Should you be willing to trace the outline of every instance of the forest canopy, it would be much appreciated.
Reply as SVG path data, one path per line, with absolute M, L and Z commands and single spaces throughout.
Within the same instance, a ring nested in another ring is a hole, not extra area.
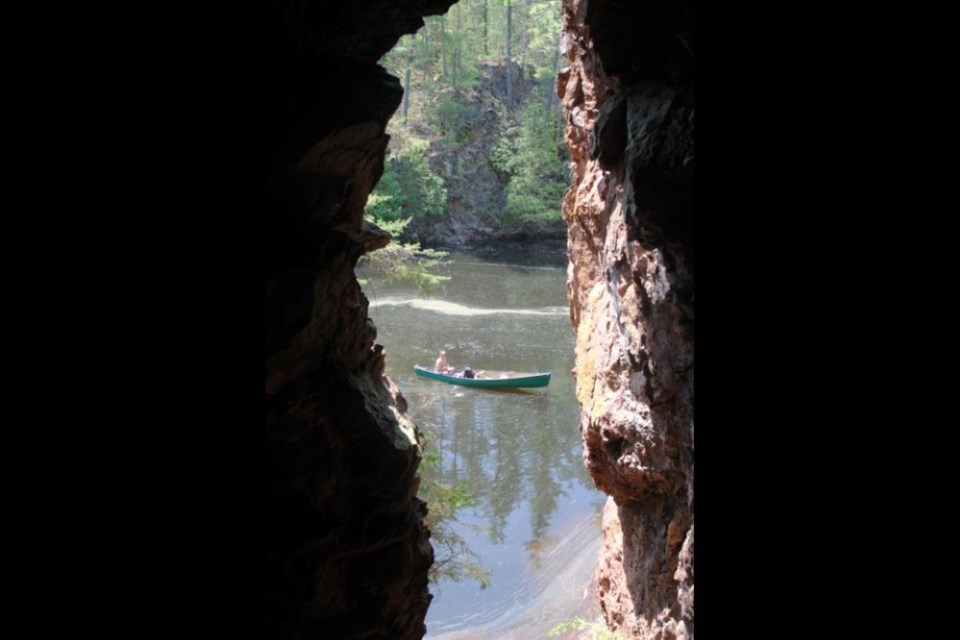
M 443 221 L 472 220 L 498 231 L 532 223 L 560 223 L 560 201 L 569 182 L 566 145 L 563 139 L 561 106 L 555 94 L 555 78 L 560 66 L 561 0 L 461 0 L 444 15 L 428 17 L 418 33 L 403 37 L 379 63 L 401 80 L 404 90 L 403 102 L 386 130 L 391 137 L 382 177 L 367 202 L 366 215 L 376 223 L 410 220 L 412 224 L 403 226 L 406 241 Z

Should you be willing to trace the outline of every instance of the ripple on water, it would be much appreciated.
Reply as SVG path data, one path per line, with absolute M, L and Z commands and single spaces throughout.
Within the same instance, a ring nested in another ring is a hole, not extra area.
M 569 311 L 566 307 L 556 306 L 528 309 L 520 308 L 491 308 L 470 306 L 448 301 L 436 299 L 406 298 L 387 297 L 377 300 L 370 305 L 370 309 L 395 306 L 408 306 L 418 310 L 429 311 L 446 315 L 471 317 L 469 316 L 502 315 L 509 314 L 518 315 L 545 316 L 558 316 L 565 317 L 569 315 Z

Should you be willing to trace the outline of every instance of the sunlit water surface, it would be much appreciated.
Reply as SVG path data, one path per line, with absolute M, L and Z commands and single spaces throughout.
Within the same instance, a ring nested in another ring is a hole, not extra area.
M 599 516 L 604 499 L 583 467 L 572 369 L 574 341 L 565 293 L 565 256 L 562 250 L 545 254 L 524 250 L 482 253 L 454 252 L 434 272 L 451 277 L 427 293 L 409 285 L 390 285 L 371 277 L 364 287 L 378 332 L 377 342 L 386 346 L 387 372 L 398 384 L 409 404 L 409 413 L 427 435 L 427 450 L 439 453 L 439 480 L 450 485 L 467 482 L 475 503 L 458 511 L 448 526 L 465 539 L 482 567 L 490 571 L 490 585 L 484 590 L 476 579 L 442 580 L 430 587 L 434 597 L 427 616 L 427 638 L 541 638 L 552 626 L 585 612 L 585 595 L 599 543 Z M 485 369 L 553 372 L 549 387 L 511 393 L 454 386 L 415 376 L 413 365 L 432 366 L 440 349 L 447 349 L 449 365 Z M 358 277 L 368 277 L 361 266 Z

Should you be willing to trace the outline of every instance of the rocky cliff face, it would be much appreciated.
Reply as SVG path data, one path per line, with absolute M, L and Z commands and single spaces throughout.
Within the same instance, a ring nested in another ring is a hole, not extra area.
M 490 242 L 533 239 L 538 240 L 562 240 L 565 236 L 565 224 L 559 220 L 554 223 L 515 223 L 504 229 L 498 223 L 506 211 L 506 189 L 510 176 L 498 171 L 490 161 L 493 149 L 501 137 L 503 123 L 517 118 L 523 102 L 516 104 L 510 110 L 506 105 L 506 65 L 482 65 L 482 80 L 464 91 L 471 110 L 463 116 L 468 135 L 450 148 L 444 145 L 434 145 L 429 156 L 430 167 L 445 178 L 448 195 L 448 208 L 442 217 L 415 216 L 404 234 L 426 246 L 481 246 Z M 532 94 L 535 84 L 532 80 L 532 70 L 513 63 L 514 95 L 537 100 L 540 96 Z M 429 130 L 419 130 L 417 135 L 430 136 Z
M 597 589 L 608 625 L 640 638 L 693 638 L 694 462 L 693 310 L 694 248 L 693 243 L 694 99 L 693 10 L 690 2 L 615 2 L 611 0 L 564 0 L 564 36 L 569 66 L 559 74 L 557 90 L 567 112 L 567 138 L 576 175 L 562 207 L 568 227 L 568 296 L 577 337 L 575 367 L 585 462 L 599 488 L 610 494 L 603 523 L 604 546 L 596 567 Z
M 505 95 L 505 68 L 489 65 L 484 68 L 484 78 L 474 87 L 466 89 L 472 109 L 465 116 L 468 136 L 453 148 L 435 144 L 429 156 L 430 167 L 445 178 L 448 195 L 448 209 L 441 218 L 415 217 L 408 228 L 409 235 L 426 246 L 456 246 L 479 243 L 494 236 L 496 232 L 496 221 L 503 216 L 506 205 L 505 189 L 508 177 L 499 175 L 488 159 L 500 133 L 500 122 L 508 116 L 502 101 Z M 522 86 L 523 72 L 515 74 Z M 484 203 L 481 210 L 474 203 Z M 429 132 L 418 131 L 421 135 Z
M 273 2 L 265 94 L 269 106 L 267 135 L 266 388 L 264 517 L 265 535 L 265 638 L 319 638 L 410 639 L 422 637 L 429 596 L 426 575 L 433 558 L 423 520 L 425 505 L 416 498 L 422 437 L 405 415 L 405 400 L 384 373 L 384 354 L 367 314 L 367 302 L 353 274 L 356 261 L 365 252 L 387 244 L 387 234 L 361 221 L 365 199 L 382 172 L 386 123 L 403 97 L 399 82 L 375 63 L 403 35 L 422 27 L 422 16 L 446 11 L 453 0 L 361 0 L 333 5 L 313 0 Z

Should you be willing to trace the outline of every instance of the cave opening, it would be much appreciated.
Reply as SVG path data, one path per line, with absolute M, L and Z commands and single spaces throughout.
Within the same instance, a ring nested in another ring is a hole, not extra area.
M 431 571 L 432 602 L 426 618 L 428 639 L 472 632 L 539 637 L 587 607 L 583 602 L 598 547 L 603 495 L 595 489 L 583 464 L 572 369 L 574 346 L 566 294 L 566 225 L 560 208 L 572 174 L 555 80 L 564 61 L 561 0 L 496 2 L 461 0 L 443 15 L 427 17 L 421 30 L 402 38 L 378 63 L 403 84 L 403 101 L 385 128 L 389 137 L 382 174 L 365 207 L 365 219 L 395 236 L 389 245 L 361 258 L 356 274 L 370 303 L 369 313 L 385 351 L 385 372 L 403 392 L 408 414 L 425 437 L 419 496 L 425 501 L 435 558 Z M 442 348 L 454 369 L 476 371 L 482 379 L 504 369 L 552 375 L 547 388 L 498 391 L 451 386 L 414 375 L 416 365 L 431 368 Z M 545 607 L 559 612 L 549 617 L 537 613 Z
M 686 2 L 618 3 L 426 0 L 389 3 L 367 0 L 332 8 L 326 3 L 296 0 L 277 4 L 272 15 L 271 90 L 281 97 L 272 103 L 267 149 L 266 416 L 265 427 L 266 637 L 421 638 L 429 630 L 431 569 L 454 567 L 427 528 L 430 507 L 418 495 L 430 464 L 439 468 L 430 503 L 458 505 L 461 521 L 502 547 L 511 528 L 524 528 L 516 544 L 531 564 L 560 562 L 540 593 L 559 586 L 583 598 L 558 549 L 564 539 L 581 540 L 575 520 L 551 530 L 559 504 L 590 501 L 573 484 L 604 491 L 598 565 L 608 567 L 596 596 L 607 625 L 636 636 L 692 637 L 693 248 L 692 239 L 693 123 L 693 6 Z M 556 371 L 547 393 L 460 396 L 414 378 L 412 364 L 430 365 L 441 347 L 459 364 L 485 369 L 508 360 Z M 417 257 L 438 261 L 412 267 L 413 284 L 357 282 L 373 277 L 355 269 L 362 257 L 392 257 L 409 271 L 389 232 Z M 563 265 L 538 263 L 531 245 L 557 233 Z M 562 23 L 563 46 L 547 50 L 539 24 Z M 514 240 L 515 259 L 488 251 L 493 240 Z M 436 424 L 435 449 L 426 448 L 419 415 Z M 451 557 L 471 558 L 454 538 Z M 465 583 L 484 580 L 482 562 Z M 646 40 L 637 44 L 633 25 L 641 24 Z M 471 484 L 487 485 L 486 499 Z M 535 59 L 532 72 L 518 58 Z M 403 125 L 388 122 L 396 111 Z

